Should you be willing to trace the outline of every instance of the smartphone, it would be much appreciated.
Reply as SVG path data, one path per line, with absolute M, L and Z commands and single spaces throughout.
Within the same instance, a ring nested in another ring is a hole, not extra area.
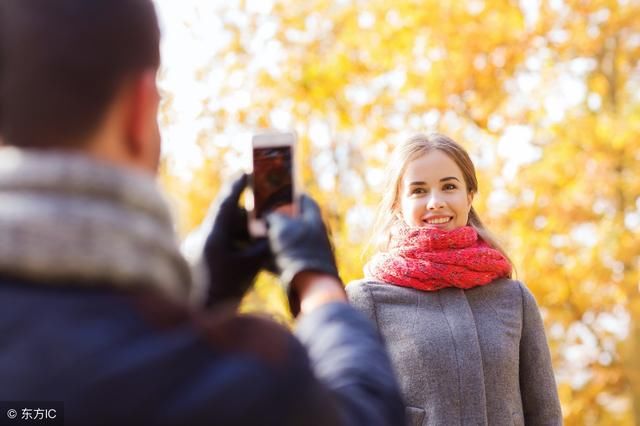
M 265 237 L 267 229 L 265 217 L 269 212 L 276 211 L 291 215 L 298 214 L 294 158 L 294 152 L 296 140 L 296 135 L 292 132 L 268 132 L 254 135 L 252 139 L 252 158 L 253 168 L 249 181 L 250 193 L 247 205 L 249 223 L 248 227 L 250 235 L 254 237 Z

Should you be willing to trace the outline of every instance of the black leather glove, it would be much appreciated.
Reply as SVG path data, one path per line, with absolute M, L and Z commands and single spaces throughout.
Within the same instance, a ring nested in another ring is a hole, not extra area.
M 310 271 L 323 273 L 331 275 L 339 279 L 338 273 L 332 248 L 321 215 L 319 207 L 310 197 L 303 195 L 300 201 L 301 214 L 295 218 L 280 213 L 274 212 L 267 215 L 268 231 L 269 240 L 281 282 L 284 286 L 295 314 L 297 301 L 290 300 L 297 295 L 291 293 L 291 283 L 297 274 L 304 271 Z
M 210 278 L 210 286 L 207 305 L 230 299 L 240 300 L 245 292 L 250 288 L 262 266 L 270 261 L 271 255 L 267 238 L 252 239 L 248 233 L 247 224 L 247 211 L 238 205 L 239 198 L 247 183 L 247 175 L 244 174 L 220 193 L 213 209 L 214 219 L 212 229 L 206 241 L 204 248 L 204 258 L 209 270 Z

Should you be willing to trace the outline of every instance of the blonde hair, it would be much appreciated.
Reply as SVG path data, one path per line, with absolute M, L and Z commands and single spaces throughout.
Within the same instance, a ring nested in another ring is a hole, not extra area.
M 455 162 L 462 172 L 467 189 L 471 193 L 475 194 L 478 190 L 478 183 L 474 165 L 465 149 L 451 138 L 441 134 L 434 133 L 429 135 L 418 134 L 396 147 L 392 155 L 386 174 L 387 178 L 382 199 L 378 207 L 374 224 L 374 232 L 369 247 L 382 251 L 387 251 L 390 242 L 392 229 L 401 220 L 397 214 L 399 210 L 399 197 L 401 181 L 408 164 L 415 159 L 434 150 L 438 150 L 444 153 Z M 482 240 L 502 253 L 511 265 L 513 270 L 513 264 L 505 251 L 485 226 L 472 206 L 469 213 L 468 224 L 474 228 Z

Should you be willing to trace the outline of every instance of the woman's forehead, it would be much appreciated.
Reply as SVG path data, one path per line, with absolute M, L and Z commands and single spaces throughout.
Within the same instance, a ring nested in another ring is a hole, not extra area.
M 445 153 L 439 150 L 432 150 L 413 159 L 408 162 L 404 172 L 402 180 L 405 184 L 415 182 L 421 182 L 429 183 L 438 182 L 442 179 L 448 177 L 455 177 L 462 181 L 463 175 L 461 170 L 452 158 Z

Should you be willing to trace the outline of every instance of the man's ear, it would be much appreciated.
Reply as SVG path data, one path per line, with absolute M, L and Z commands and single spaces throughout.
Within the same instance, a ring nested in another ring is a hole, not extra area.
M 141 73 L 131 82 L 129 102 L 128 108 L 129 114 L 125 130 L 127 143 L 127 147 L 129 154 L 143 165 L 147 165 L 151 161 L 149 157 L 155 155 L 158 134 L 157 125 L 157 116 L 159 97 L 156 82 L 156 70 L 150 69 Z

